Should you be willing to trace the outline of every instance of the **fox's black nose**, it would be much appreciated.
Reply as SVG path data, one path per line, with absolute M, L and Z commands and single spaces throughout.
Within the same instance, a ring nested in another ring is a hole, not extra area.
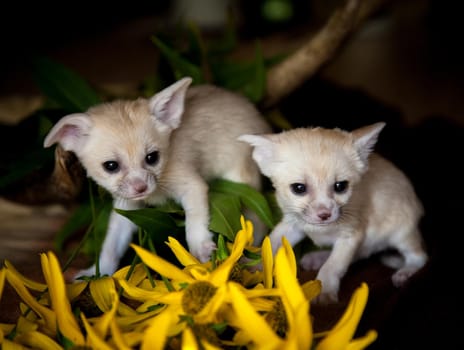
M 331 216 L 331 213 L 327 211 L 322 212 L 318 213 L 318 217 L 322 220 L 324 221 L 328 220 Z

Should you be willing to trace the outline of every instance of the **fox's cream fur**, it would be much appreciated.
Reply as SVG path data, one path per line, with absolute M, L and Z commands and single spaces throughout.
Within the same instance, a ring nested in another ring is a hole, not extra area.
M 128 210 L 161 203 L 170 197 L 182 205 L 186 216 L 186 239 L 190 252 L 202 261 L 208 260 L 211 253 L 216 247 L 208 228 L 209 222 L 208 190 L 207 181 L 216 177 L 248 184 L 257 189 L 261 187 L 261 173 L 251 157 L 251 146 L 237 140 L 239 135 L 271 132 L 270 128 L 251 102 L 242 96 L 212 85 L 190 86 L 192 79 L 186 76 L 148 99 L 140 98 L 136 100 L 119 100 L 94 106 L 85 113 L 72 114 L 64 117 L 51 129 L 44 141 L 45 148 L 58 143 L 66 150 L 74 152 L 86 170 L 89 177 L 112 194 L 114 207 Z M 100 256 L 100 271 L 104 274 L 112 274 L 116 269 L 131 240 L 136 226 L 129 220 L 113 211 L 110 218 L 109 226 Z M 95 273 L 95 265 L 77 275 L 91 275 Z
M 396 249 L 400 254 L 401 259 L 390 259 L 401 263 L 391 278 L 395 286 L 403 285 L 409 277 L 425 265 L 427 258 L 418 226 L 423 213 L 423 207 L 416 195 L 412 185 L 404 173 L 390 162 L 372 151 L 384 123 L 376 123 L 350 132 L 338 129 L 314 128 L 299 128 L 275 134 L 257 135 L 243 135 L 239 139 L 254 146 L 253 155 L 263 174 L 270 178 L 275 189 L 276 198 L 283 214 L 282 220 L 270 234 L 274 254 L 280 246 L 284 235 L 293 246 L 308 236 L 318 247 L 331 247 L 331 250 L 310 252 L 303 256 L 300 262 L 303 268 L 319 270 L 317 277 L 322 283 L 322 292 L 317 301 L 323 303 L 337 301 L 340 281 L 353 261 L 387 249 Z

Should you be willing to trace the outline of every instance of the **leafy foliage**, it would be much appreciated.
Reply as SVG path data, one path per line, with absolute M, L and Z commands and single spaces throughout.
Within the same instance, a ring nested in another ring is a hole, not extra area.
M 140 95 L 150 96 L 183 76 L 191 76 L 194 80 L 194 84 L 209 82 L 243 94 L 256 104 L 263 98 L 267 68 L 276 59 L 266 60 L 263 56 L 259 43 L 257 42 L 254 59 L 245 63 L 229 59 L 228 55 L 234 51 L 237 41 L 232 23 L 222 39 L 216 42 L 206 42 L 197 28 L 193 24 L 186 28 L 181 28 L 170 36 L 165 33 L 159 33 L 151 38 L 161 55 L 157 75 L 141 82 Z M 69 68 L 46 57 L 39 57 L 35 63 L 35 80 L 47 100 L 44 108 L 36 113 L 35 117 L 40 116 L 41 123 L 36 138 L 42 140 L 53 124 L 64 115 L 77 112 L 83 112 L 93 105 L 103 102 L 107 98 L 83 78 Z M 233 241 L 240 225 L 239 218 L 245 207 L 252 210 L 258 215 L 268 228 L 273 227 L 279 214 L 270 204 L 266 196 L 247 185 L 221 180 L 215 180 L 210 185 L 209 202 L 211 210 L 210 229 L 227 241 Z M 72 235 L 86 228 L 93 234 L 86 234 L 84 243 L 80 247 L 86 254 L 96 255 L 103 241 L 111 208 L 111 198 L 107 195 L 94 196 L 95 191 L 89 191 L 64 227 L 57 233 L 55 243 L 58 250 L 63 249 Z M 117 210 L 132 221 L 147 235 L 155 246 L 163 246 L 168 234 L 182 240 L 185 221 L 184 213 L 181 207 L 172 201 L 162 206 L 130 211 Z M 36 144 L 32 156 L 39 162 L 28 162 L 28 167 L 21 167 L 13 164 L 5 176 L 0 177 L 0 187 L 10 185 L 30 171 L 36 171 L 39 166 L 53 165 L 53 154 L 50 149 L 38 148 Z M 97 186 L 89 180 L 90 189 Z

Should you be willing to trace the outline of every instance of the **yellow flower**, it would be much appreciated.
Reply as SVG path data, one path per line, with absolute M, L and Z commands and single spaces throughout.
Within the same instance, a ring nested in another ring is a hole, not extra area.
M 377 333 L 371 330 L 363 337 L 352 339 L 367 301 L 368 289 L 365 283 L 355 291 L 344 314 L 332 330 L 313 335 L 309 302 L 321 292 L 320 281 L 308 281 L 302 285 L 298 283 L 296 260 L 292 247 L 284 237 L 276 256 L 272 255 L 269 237 L 265 239 L 261 247 L 255 247 L 253 253 L 261 251 L 262 271 L 255 273 L 243 268 L 244 253 L 253 240 L 253 225 L 241 216 L 242 227 L 219 261 L 200 263 L 175 238 L 169 237 L 167 243 L 183 267 L 179 268 L 158 256 L 136 245 L 131 245 L 144 263 L 120 269 L 111 276 L 66 285 L 57 259 L 52 252 L 40 255 L 46 284 L 35 282 L 21 275 L 8 261 L 0 272 L 0 298 L 6 281 L 12 286 L 25 303 L 20 305 L 23 314 L 14 325 L 0 324 L 0 343 L 2 348 L 15 349 L 27 348 L 60 350 L 71 346 L 105 350 L 120 349 L 162 350 L 170 348 L 217 350 L 226 347 L 257 348 L 261 349 L 318 350 L 334 349 L 355 350 L 364 349 L 376 339 Z M 71 310 L 71 300 L 80 311 L 79 318 Z M 153 279 L 148 268 L 157 272 L 163 279 Z M 223 339 L 219 330 L 227 328 L 227 336 Z M 86 300 L 92 307 L 84 308 Z M 118 283 L 122 290 L 117 291 Z
M 25 303 L 35 312 L 39 319 L 38 321 L 44 331 L 49 335 L 55 335 L 57 332 L 56 323 L 57 321 L 55 312 L 46 306 L 40 303 L 31 293 L 25 286 L 22 282 L 20 278 L 12 271 L 10 269 L 6 269 L 6 279 L 23 301 Z
M 70 304 L 66 294 L 65 284 L 59 263 L 55 255 L 51 251 L 47 254 L 41 253 L 41 260 L 43 273 L 48 286 L 48 290 L 51 300 L 51 305 L 55 315 L 56 315 L 58 327 L 60 332 L 75 345 L 85 345 L 84 337 L 79 327 L 77 320 L 72 312 Z
M 274 264 L 271 243 L 269 236 L 266 236 L 263 241 L 262 246 L 262 262 L 263 276 L 264 288 L 273 288 L 273 268 Z
M 5 281 L 6 271 L 3 267 L 0 271 L 0 301 L 3 293 L 3 292 Z
M 369 331 L 364 337 L 353 340 L 352 339 L 367 302 L 368 294 L 369 291 L 366 283 L 362 283 L 361 286 L 356 289 L 351 298 L 346 310 L 339 321 L 337 323 L 330 331 L 323 333 L 320 335 L 326 334 L 326 337 L 320 341 L 316 349 L 319 350 L 354 350 L 363 349 L 377 339 L 377 332 L 373 330 Z
M 19 333 L 15 338 L 15 343 L 24 345 L 28 347 L 33 349 L 54 350 L 62 350 L 63 347 L 46 335 L 38 331 L 32 331 L 24 333 Z M 5 345 L 4 349 L 8 348 Z
M 130 348 L 123 335 L 116 321 L 116 315 L 119 304 L 119 297 L 115 290 L 111 290 L 110 294 L 111 298 L 110 303 L 112 307 L 100 316 L 89 320 L 88 320 L 84 313 L 81 313 L 81 318 L 87 334 L 86 341 L 87 346 L 93 349 L 98 349 L 107 350 L 116 349 L 129 350 Z
M 274 268 L 276 289 L 272 309 L 262 314 L 255 309 L 248 296 L 249 292 L 234 283 L 229 285 L 234 312 L 229 321 L 239 327 L 236 341 L 245 345 L 248 340 L 253 346 L 262 349 L 298 349 L 305 350 L 310 349 L 312 342 L 312 328 L 309 310 L 309 301 L 297 280 L 295 260 L 292 252 L 284 245 L 277 251 Z M 264 291 L 270 292 L 270 287 L 274 284 L 269 275 L 269 271 L 272 271 L 272 260 L 268 252 L 270 245 L 263 241 L 263 265 L 266 270 L 264 274 L 266 278 Z M 314 288 L 315 293 L 320 291 Z
M 221 350 L 222 348 L 217 347 L 201 339 L 197 341 L 197 339 L 194 332 L 191 327 L 186 327 L 182 333 L 182 342 L 181 349 L 190 350 L 202 350 L 200 349 L 209 350 Z
M 211 263 L 202 264 L 184 248 L 174 238 L 170 237 L 167 243 L 173 252 L 185 268 L 181 269 L 158 256 L 136 245 L 131 245 L 144 263 L 150 268 L 169 280 L 174 290 L 170 291 L 153 288 L 141 288 L 124 280 L 118 280 L 127 296 L 140 300 L 150 300 L 155 303 L 169 305 L 166 309 L 159 313 L 152 321 L 145 332 L 142 348 L 147 347 L 147 342 L 154 337 L 161 339 L 163 334 L 175 335 L 184 330 L 189 318 L 197 325 L 205 325 L 221 321 L 221 317 L 217 314 L 227 299 L 226 286 L 232 269 L 243 254 L 243 250 L 252 237 L 252 223 L 242 220 L 242 230 L 238 232 L 229 256 L 213 269 Z M 180 328 L 178 321 L 183 318 Z M 160 321 L 164 327 L 161 328 Z

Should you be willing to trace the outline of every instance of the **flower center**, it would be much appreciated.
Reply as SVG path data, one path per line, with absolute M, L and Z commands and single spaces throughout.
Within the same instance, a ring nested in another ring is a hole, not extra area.
M 218 347 L 221 346 L 221 342 L 217 334 L 210 324 L 193 324 L 192 328 L 195 334 L 199 336 L 200 339 L 206 339 L 209 343 Z
M 265 318 L 267 322 L 270 326 L 280 337 L 285 338 L 286 333 L 288 329 L 288 323 L 286 315 L 284 306 L 280 298 L 274 298 L 275 302 L 274 306 L 271 311 L 267 313 Z
M 217 287 L 206 281 L 200 281 L 189 285 L 184 292 L 182 299 L 182 306 L 184 311 L 189 315 L 194 315 L 201 311 L 203 308 L 213 296 L 216 293 Z
M 240 284 L 243 284 L 243 276 L 241 267 L 237 264 L 234 264 L 234 265 L 231 270 L 229 278 L 229 280 L 236 282 Z

